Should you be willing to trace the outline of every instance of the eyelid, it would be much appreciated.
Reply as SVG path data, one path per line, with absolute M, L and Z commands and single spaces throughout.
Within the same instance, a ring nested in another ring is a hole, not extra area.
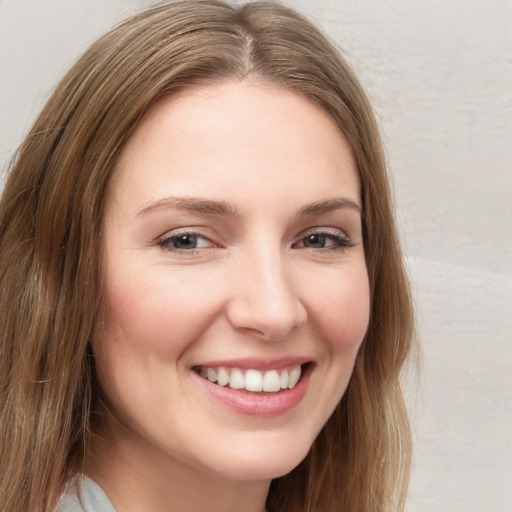
M 300 236 L 301 238 L 309 235 L 310 234 L 323 234 L 336 236 L 340 236 L 348 240 L 349 238 L 345 231 L 340 228 L 324 226 L 318 226 L 310 228 L 303 231 L 303 232 Z

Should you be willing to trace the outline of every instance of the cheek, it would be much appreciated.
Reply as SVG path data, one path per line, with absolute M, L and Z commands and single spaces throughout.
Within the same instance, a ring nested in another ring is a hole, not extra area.
M 356 354 L 367 330 L 369 320 L 370 302 L 369 286 L 366 268 L 362 268 L 348 273 L 342 272 L 340 276 L 328 279 L 324 283 L 323 293 L 318 293 L 314 299 L 315 306 L 314 310 L 318 325 L 324 338 L 328 341 L 332 351 L 337 352 Z
M 193 283 L 186 275 L 172 279 L 163 272 L 157 277 L 147 274 L 139 274 L 132 278 L 118 279 L 111 273 L 112 278 L 107 284 L 104 304 L 103 339 L 106 344 L 121 344 L 126 348 L 147 353 L 152 352 L 165 356 L 165 354 L 176 356 L 189 344 L 211 316 L 210 312 L 216 307 L 213 300 L 214 291 L 204 287 L 198 287 L 195 279 Z M 129 276 L 134 274 L 124 273 Z
M 183 276 L 172 274 L 165 267 L 156 273 L 154 268 L 139 273 L 132 268 L 128 271 L 119 264 L 115 270 L 111 269 L 105 282 L 101 320 L 96 329 L 93 345 L 99 382 L 114 409 L 129 424 L 138 425 L 141 417 L 140 409 L 148 412 L 159 409 L 163 400 L 174 400 L 167 392 L 180 386 L 180 376 L 183 369 L 180 363 L 182 356 L 208 326 L 216 307 L 214 289 L 204 282 L 202 287 Z

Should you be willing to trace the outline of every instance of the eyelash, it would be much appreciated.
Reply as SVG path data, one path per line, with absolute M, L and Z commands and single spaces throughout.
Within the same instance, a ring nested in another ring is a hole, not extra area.
M 158 239 L 156 243 L 161 249 L 166 251 L 184 254 L 195 254 L 200 251 L 206 249 L 214 248 L 218 245 L 208 237 L 194 231 L 184 231 L 166 235 Z M 292 248 L 304 248 L 313 251 L 320 251 L 324 252 L 331 251 L 344 251 L 353 246 L 353 242 L 338 230 L 327 230 L 315 230 L 308 232 L 304 235 L 296 242 L 292 244 Z M 185 237 L 207 241 L 207 247 L 196 247 L 188 249 L 176 247 L 172 244 Z M 304 245 L 298 245 L 304 243 L 309 237 L 320 237 L 326 240 L 334 242 L 326 247 L 308 247 Z
M 330 251 L 344 251 L 354 245 L 352 241 L 343 233 L 338 230 L 327 230 L 314 230 L 307 233 L 296 243 L 293 244 L 294 247 L 311 237 L 321 237 L 334 242 L 331 246 L 317 248 L 301 246 L 312 251 L 321 251 L 325 252 Z

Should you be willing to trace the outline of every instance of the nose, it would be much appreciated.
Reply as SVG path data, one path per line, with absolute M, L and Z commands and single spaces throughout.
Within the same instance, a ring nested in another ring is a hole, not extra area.
M 250 257 L 242 257 L 230 279 L 232 283 L 229 303 L 227 309 L 228 320 L 236 329 L 252 336 L 268 341 L 278 341 L 284 339 L 290 332 L 304 323 L 307 317 L 307 311 L 297 291 L 299 283 L 293 278 L 293 273 L 279 251 L 265 251 L 261 250 L 258 254 L 254 254 Z

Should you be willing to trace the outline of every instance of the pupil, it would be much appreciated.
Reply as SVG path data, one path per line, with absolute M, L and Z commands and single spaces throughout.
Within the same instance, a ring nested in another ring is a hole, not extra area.
M 306 239 L 306 245 L 310 247 L 317 248 L 323 248 L 325 245 L 325 236 L 317 234 L 312 234 L 314 235 L 309 235 Z
M 195 248 L 197 243 L 197 237 L 196 237 L 192 235 L 183 235 L 176 238 L 173 244 L 174 247 L 177 248 L 182 249 L 186 249 Z

